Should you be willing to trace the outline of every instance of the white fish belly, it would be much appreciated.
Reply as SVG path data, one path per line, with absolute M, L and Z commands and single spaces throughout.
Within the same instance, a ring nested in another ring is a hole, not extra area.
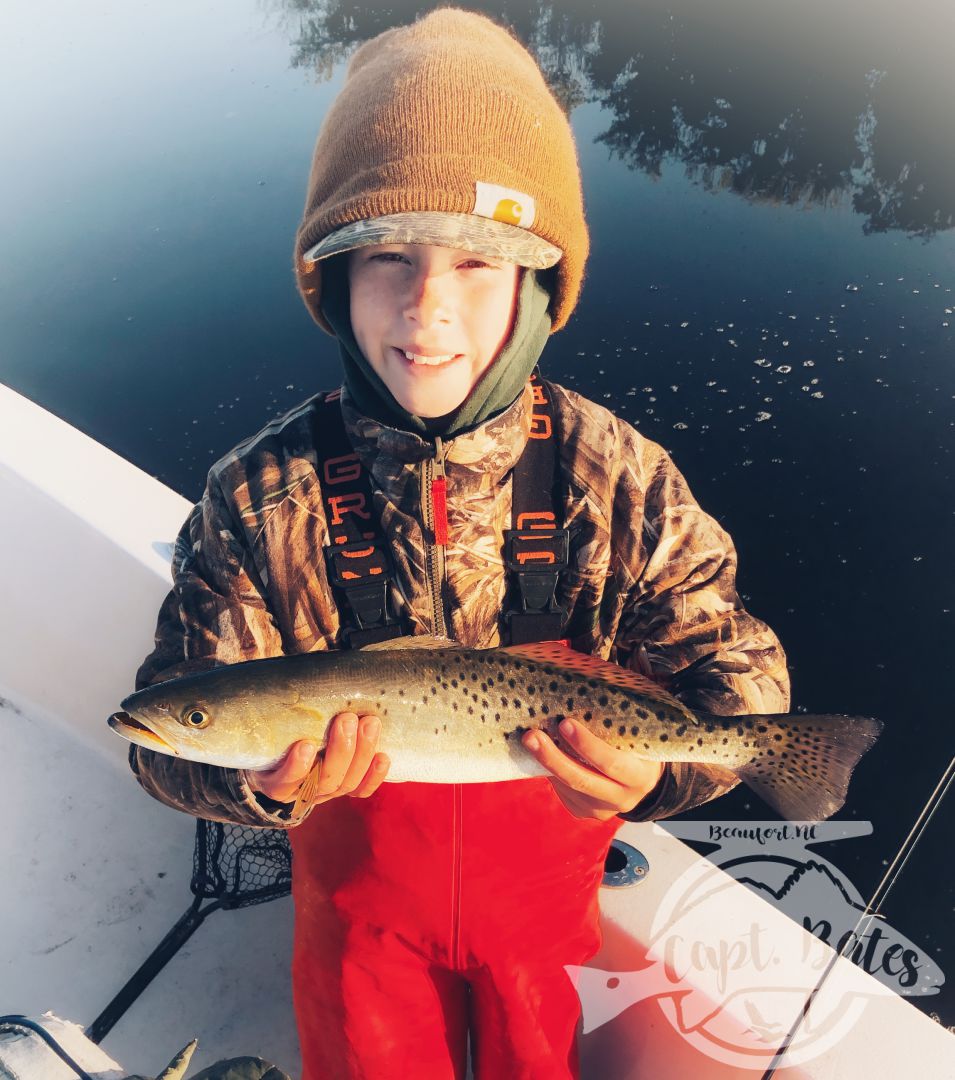
M 391 751 L 385 743 L 379 748 L 390 758 L 390 766 L 384 782 L 471 783 L 506 781 L 550 774 L 522 745 L 496 754 L 469 754 L 465 752 L 443 752 L 436 748 L 424 751 L 418 751 L 397 747 Z

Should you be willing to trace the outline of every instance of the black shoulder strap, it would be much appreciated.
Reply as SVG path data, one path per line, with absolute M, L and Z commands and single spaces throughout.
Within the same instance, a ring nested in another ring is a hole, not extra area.
M 340 391 L 333 391 L 316 407 L 315 438 L 323 502 L 330 540 L 325 552 L 329 576 L 342 617 L 342 646 L 352 648 L 410 633 L 392 613 L 389 599 L 394 572 L 389 550 L 374 514 L 369 480 L 346 436 L 340 405 Z M 534 403 L 529 441 L 513 470 L 512 507 L 513 528 L 504 532 L 504 559 L 509 578 L 511 603 L 505 613 L 505 638 L 510 645 L 560 639 L 567 623 L 567 612 L 555 600 L 559 576 L 569 563 L 569 533 L 562 525 L 561 503 L 557 488 L 559 443 L 552 387 L 535 372 L 531 378 Z
M 323 503 L 330 541 L 325 550 L 329 579 L 334 588 L 342 623 L 342 646 L 353 648 L 399 636 L 407 632 L 392 612 L 389 595 L 394 573 L 389 551 L 374 513 L 369 479 L 348 440 L 340 407 L 341 393 L 339 389 L 329 394 L 317 406 L 314 428 Z
M 512 602 L 505 614 L 508 642 L 515 644 L 561 639 L 567 620 L 567 611 L 557 603 L 556 593 L 559 576 L 569 563 L 569 533 L 563 526 L 560 495 L 557 489 L 559 442 L 552 386 L 541 378 L 536 368 L 531 380 L 533 394 L 532 423 L 526 448 L 513 470 L 512 505 L 512 529 L 505 531 L 504 561 L 512 580 L 511 592 Z

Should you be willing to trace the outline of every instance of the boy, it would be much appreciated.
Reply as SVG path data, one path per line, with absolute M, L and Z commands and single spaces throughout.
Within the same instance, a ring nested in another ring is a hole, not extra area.
M 394 574 L 388 603 L 407 634 L 447 636 L 476 648 L 510 641 L 503 533 L 511 526 L 515 468 L 533 437 L 538 388 L 528 382 L 548 337 L 566 323 L 578 298 L 588 244 L 573 132 L 531 57 L 509 34 L 482 15 L 440 8 L 410 27 L 391 29 L 359 48 L 319 135 L 295 254 L 298 286 L 314 319 L 338 338 L 344 370 L 342 393 L 319 394 L 218 461 L 176 547 L 173 590 L 160 612 L 156 648 L 138 672 L 137 687 L 208 666 L 355 644 L 322 552 L 350 509 L 363 530 L 379 524 L 388 542 Z M 563 965 L 584 963 L 599 947 L 597 892 L 609 843 L 622 820 L 653 820 L 693 807 L 728 790 L 735 778 L 716 767 L 657 764 L 611 749 L 570 720 L 569 755 L 544 734 L 523 741 L 551 775 L 487 785 L 387 784 L 388 755 L 377 750 L 377 717 L 342 714 L 334 719 L 326 751 L 298 742 L 275 770 L 253 773 L 182 762 L 133 747 L 130 762 L 145 790 L 171 805 L 204 818 L 291 829 L 296 920 L 293 977 L 305 1080 L 345 1077 L 463 1077 L 469 1026 L 477 1079 L 576 1077 L 578 1001 Z M 570 554 L 555 597 L 567 617 L 559 633 L 578 652 L 599 655 L 663 680 L 690 705 L 726 714 L 788 710 L 786 658 L 773 632 L 743 609 L 735 590 L 735 552 L 727 534 L 697 506 L 667 454 L 599 405 L 549 384 L 558 455 L 557 484 Z M 330 486 L 360 464 L 370 479 L 370 502 L 330 503 Z M 333 424 L 345 424 L 347 451 L 332 460 L 318 449 Z

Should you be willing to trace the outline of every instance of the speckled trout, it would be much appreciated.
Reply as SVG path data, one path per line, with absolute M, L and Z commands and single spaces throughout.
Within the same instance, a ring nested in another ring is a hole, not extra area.
M 406 637 L 355 650 L 319 652 L 238 663 L 160 683 L 130 695 L 108 722 L 120 735 L 148 749 L 228 768 L 263 769 L 277 765 L 293 742 L 308 738 L 324 748 L 330 721 L 339 712 L 375 713 L 382 720 L 378 746 L 392 761 L 386 780 L 446 783 L 502 781 L 547 774 L 520 739 L 529 728 L 543 729 L 567 753 L 576 756 L 556 726 L 569 715 L 609 744 L 653 760 L 701 762 L 728 768 L 783 816 L 792 820 L 822 820 L 842 807 L 853 768 L 878 736 L 882 724 L 870 718 L 796 714 L 725 716 L 692 711 L 650 679 L 599 658 L 583 655 L 554 642 L 478 650 L 427 637 Z

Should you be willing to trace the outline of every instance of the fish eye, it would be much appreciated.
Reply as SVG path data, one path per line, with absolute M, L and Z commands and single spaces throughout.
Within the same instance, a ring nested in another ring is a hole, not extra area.
M 200 707 L 190 706 L 183 711 L 182 718 L 182 723 L 187 726 L 194 728 L 203 728 L 211 722 L 211 718 Z

